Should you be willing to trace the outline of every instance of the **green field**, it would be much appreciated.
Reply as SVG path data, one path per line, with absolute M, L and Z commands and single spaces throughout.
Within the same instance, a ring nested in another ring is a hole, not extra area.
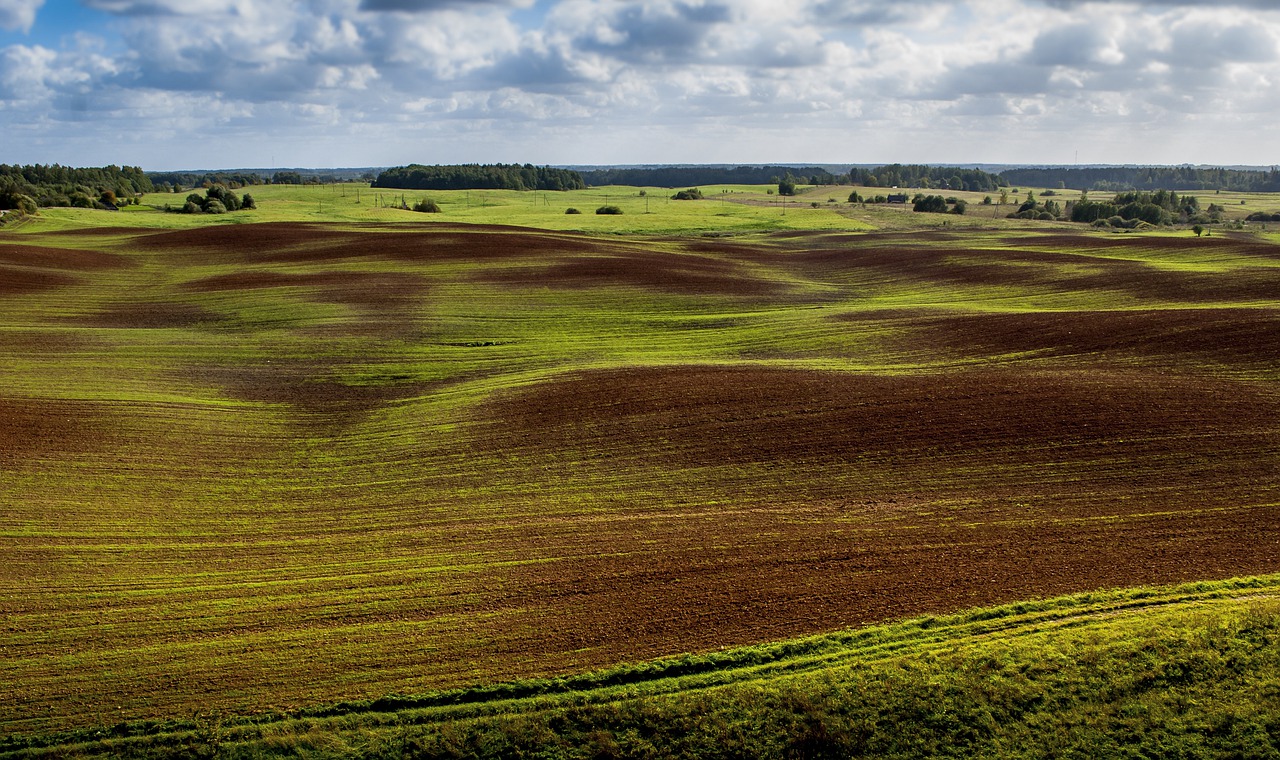
M 235 752 L 451 756 L 573 750 L 613 741 L 623 756 L 733 756 L 796 756 L 952 752 L 955 756 L 1082 753 L 1097 737 L 1136 727 L 1148 755 L 1280 748 L 1274 708 L 1275 572 L 1280 571 L 1280 249 L 1263 231 L 1116 233 L 982 216 L 950 217 L 844 204 L 849 188 L 812 188 L 784 209 L 760 187 L 703 188 L 707 201 L 668 202 L 666 189 L 610 188 L 571 193 L 433 192 L 442 215 L 378 207 L 377 190 L 337 187 L 249 187 L 261 208 L 217 217 L 164 214 L 155 195 L 121 213 L 52 209 L 0 231 L 0 693 L 0 753 Z M 813 751 L 783 746 L 817 724 L 834 733 Z M 895 725 L 923 726 L 915 746 L 884 732 Z M 662 745 L 649 725 L 706 745 Z M 695 665 L 622 665 L 685 654 Z M 595 216 L 605 198 L 622 216 Z

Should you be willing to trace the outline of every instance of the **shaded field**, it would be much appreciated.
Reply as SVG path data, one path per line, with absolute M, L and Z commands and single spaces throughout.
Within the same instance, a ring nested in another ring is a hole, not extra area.
M 946 231 L 909 233 L 781 232 L 728 239 L 593 237 L 506 227 L 263 224 L 165 232 L 44 233 L 0 236 L 0 475 L 0 686 L 9 697 L 0 733 L 26 734 L 215 711 L 243 714 L 513 679 L 559 676 L 623 662 L 772 641 L 917 615 L 1095 589 L 1272 573 L 1280 569 L 1280 390 L 1277 365 L 1280 264 L 1271 245 L 1251 237 L 1169 241 L 1166 237 Z

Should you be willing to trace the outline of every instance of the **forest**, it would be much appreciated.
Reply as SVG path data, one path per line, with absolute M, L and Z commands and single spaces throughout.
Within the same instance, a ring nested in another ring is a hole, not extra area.
M 448 190 L 465 189 L 544 190 L 576 190 L 585 188 L 583 177 L 575 171 L 544 166 L 495 164 L 490 166 L 477 164 L 428 166 L 412 164 L 407 166 L 388 169 L 379 174 L 372 184 L 374 188 Z

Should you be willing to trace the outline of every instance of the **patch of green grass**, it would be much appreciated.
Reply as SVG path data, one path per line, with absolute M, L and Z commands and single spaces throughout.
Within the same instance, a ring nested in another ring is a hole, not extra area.
M 672 658 L 551 680 L 528 680 L 248 716 L 205 714 L 190 720 L 132 723 L 40 737 L 9 736 L 0 751 L 60 754 L 165 757 L 198 752 L 228 756 L 381 757 L 598 757 L 773 757 L 804 756 L 949 757 L 1034 757 L 1075 752 L 1267 757 L 1280 752 L 1275 719 L 1280 699 L 1272 686 L 1280 676 L 1280 578 L 1271 576 L 1164 588 L 1144 588 L 1029 601 L 772 644 Z

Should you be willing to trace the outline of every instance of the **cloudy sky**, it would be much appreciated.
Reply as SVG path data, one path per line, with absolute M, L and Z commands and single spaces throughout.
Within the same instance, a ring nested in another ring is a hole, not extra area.
M 374 166 L 410 163 L 523 162 L 562 164 L 818 162 L 1161 163 L 1268 164 L 1280 161 L 1280 11 L 1273 0 L 255 0 L 0 0 L 0 163 L 129 164 L 149 169 Z

